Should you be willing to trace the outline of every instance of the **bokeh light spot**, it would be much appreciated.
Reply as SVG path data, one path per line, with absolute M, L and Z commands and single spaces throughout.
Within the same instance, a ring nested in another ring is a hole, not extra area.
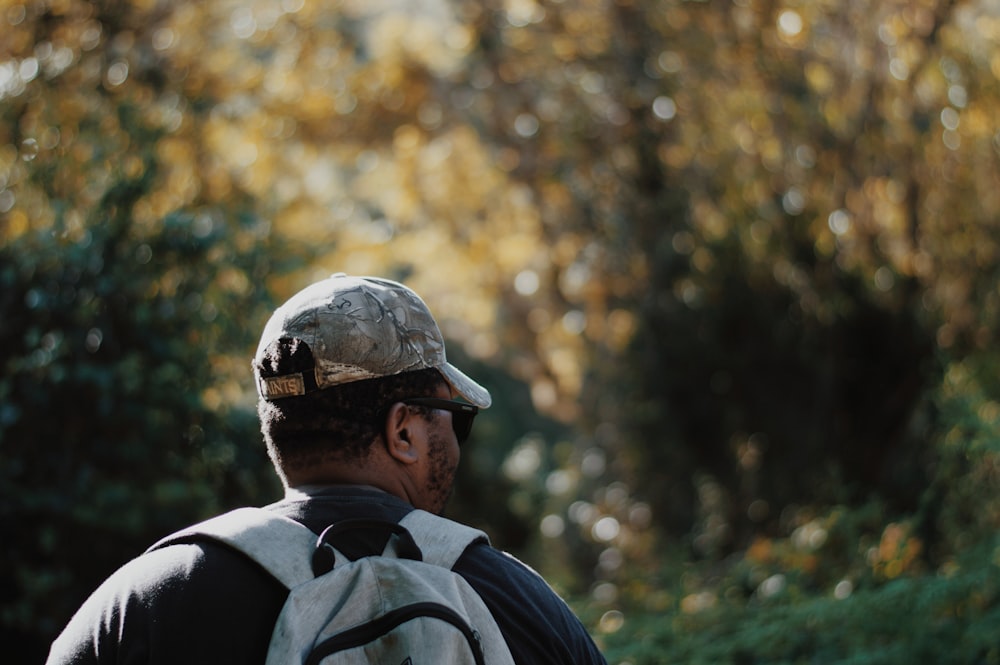
M 796 36 L 802 31 L 804 26 L 802 18 L 800 14 L 793 10 L 785 10 L 779 15 L 778 22 L 779 31 L 788 36 Z
M 620 524 L 616 518 L 610 516 L 606 516 L 598 520 L 593 526 L 591 530 L 591 534 L 595 540 L 603 542 L 609 542 L 617 538 L 620 531 Z
M 625 620 L 624 614 L 618 610 L 611 610 L 602 615 L 599 624 L 599 628 L 602 633 L 613 633 L 618 631 L 624 626 Z
M 565 521 L 561 516 L 553 514 L 549 514 L 542 519 L 539 526 L 540 532 L 547 538 L 557 538 L 563 535 L 565 528 Z
M 676 104 L 673 99 L 667 96 L 659 96 L 654 101 L 652 106 L 654 115 L 661 120 L 666 121 L 672 120 L 676 115 L 677 109 Z
M 514 285 L 515 289 L 521 296 L 529 296 L 534 294 L 539 290 L 540 282 L 537 272 L 530 270 L 524 270 L 516 275 Z

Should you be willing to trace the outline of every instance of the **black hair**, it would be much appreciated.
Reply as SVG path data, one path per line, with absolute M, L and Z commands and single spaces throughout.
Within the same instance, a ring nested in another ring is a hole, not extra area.
M 373 442 L 383 433 L 385 410 L 393 403 L 407 398 L 431 396 L 446 382 L 436 369 L 424 369 L 378 378 L 361 380 L 337 385 L 298 396 L 267 400 L 261 398 L 258 403 L 258 412 L 263 436 L 271 460 L 280 476 L 285 479 L 287 470 L 304 469 L 329 460 L 345 463 L 361 461 L 366 457 Z M 261 378 L 313 371 L 315 367 L 313 355 L 307 344 L 297 339 L 282 338 L 271 344 L 266 350 L 261 364 L 253 368 Z

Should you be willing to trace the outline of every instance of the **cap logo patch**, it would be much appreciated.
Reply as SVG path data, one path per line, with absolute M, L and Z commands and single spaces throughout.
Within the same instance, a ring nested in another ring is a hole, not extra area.
M 263 396 L 268 399 L 273 399 L 285 397 L 304 395 L 306 391 L 303 377 L 301 373 L 296 374 L 270 378 L 261 378 L 261 391 Z

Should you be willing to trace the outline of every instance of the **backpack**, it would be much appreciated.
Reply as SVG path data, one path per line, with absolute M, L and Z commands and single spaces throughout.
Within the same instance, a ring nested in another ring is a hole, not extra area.
M 178 543 L 209 539 L 223 542 L 250 557 L 290 590 L 272 633 L 266 665 L 339 665 L 377 663 L 387 665 L 437 665 L 441 664 L 514 665 L 510 651 L 496 623 L 480 596 L 452 567 L 469 544 L 489 541 L 483 532 L 421 510 L 414 510 L 397 523 L 374 520 L 348 520 L 331 525 L 319 537 L 303 524 L 261 508 L 240 508 L 178 532 L 152 545 L 151 550 Z M 393 533 L 382 555 L 364 557 L 351 561 L 329 543 L 337 535 L 366 529 L 383 529 Z

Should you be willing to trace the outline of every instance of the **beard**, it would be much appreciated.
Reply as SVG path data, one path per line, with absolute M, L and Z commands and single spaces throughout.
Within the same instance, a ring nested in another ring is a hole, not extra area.
M 443 511 L 453 492 L 454 482 L 458 464 L 458 455 L 448 454 L 452 444 L 443 437 L 435 434 L 429 439 L 428 454 L 429 469 L 427 483 L 427 496 L 433 513 L 440 515 Z

